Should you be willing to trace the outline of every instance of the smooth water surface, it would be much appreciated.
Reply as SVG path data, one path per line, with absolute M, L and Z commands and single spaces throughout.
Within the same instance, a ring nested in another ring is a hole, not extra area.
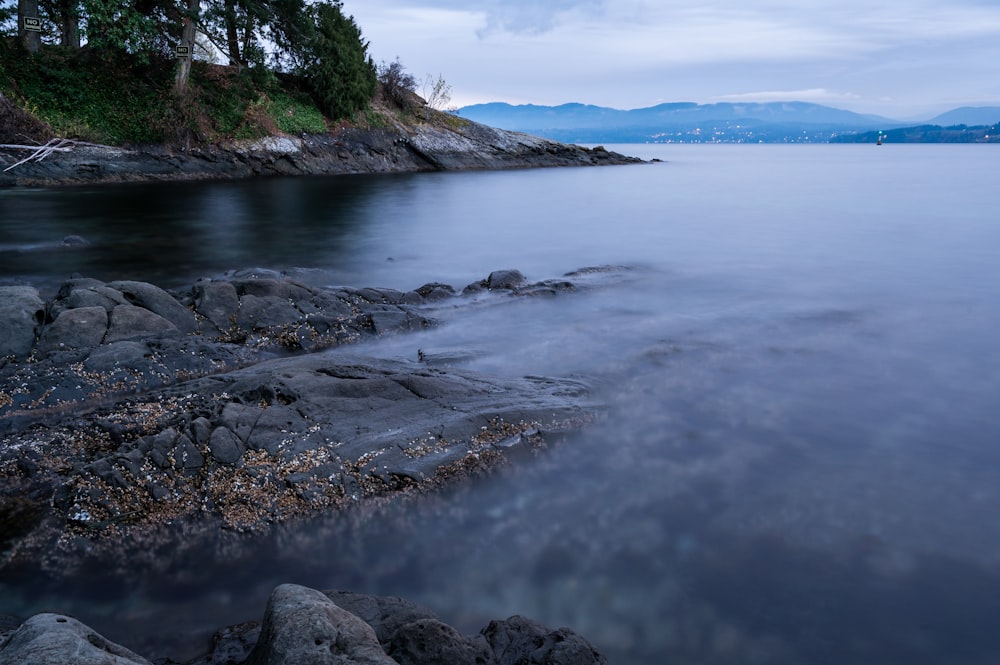
M 578 630 L 616 663 L 989 663 L 1000 653 L 1000 384 L 1000 229 L 995 192 L 1000 153 L 990 146 L 618 146 L 665 163 L 624 167 L 278 180 L 0 192 L 0 284 L 26 279 L 53 287 L 68 275 L 145 279 L 170 287 L 238 267 L 306 268 L 297 275 L 314 282 L 409 289 L 434 280 L 462 286 L 500 268 L 517 268 L 536 281 L 588 266 L 616 267 L 581 279 L 593 287 L 557 296 L 436 309 L 437 329 L 383 339 L 345 352 L 415 360 L 418 349 L 472 352 L 462 366 L 491 374 L 586 376 L 610 407 L 601 422 L 523 465 L 372 519 L 322 518 L 226 549 L 207 543 L 162 554 L 158 565 L 115 573 L 95 563 L 87 575 L 48 583 L 26 571 L 0 573 L 0 612 L 68 611 L 134 650 L 183 656 L 182 635 L 259 616 L 272 587 L 281 582 L 405 596 L 429 606 L 462 630 L 477 631 L 489 619 L 517 613 Z M 86 248 L 59 246 L 70 233 L 88 239 Z

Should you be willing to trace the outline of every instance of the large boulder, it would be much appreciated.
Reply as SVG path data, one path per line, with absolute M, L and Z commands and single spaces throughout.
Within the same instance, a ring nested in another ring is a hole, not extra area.
M 492 272 L 487 278 L 486 283 L 487 288 L 491 290 L 500 289 L 511 290 L 521 285 L 526 281 L 524 275 L 519 271 L 515 269 L 505 269 Z
M 193 286 L 192 293 L 196 311 L 207 319 L 221 331 L 226 332 L 235 324 L 236 314 L 240 304 L 236 288 L 231 282 L 224 281 L 200 280 Z
M 129 303 L 149 310 L 164 318 L 182 332 L 187 333 L 196 331 L 198 326 L 194 313 L 161 288 L 145 282 L 124 280 L 109 283 L 108 286 L 122 293 L 124 297 Z
M 86 306 L 62 311 L 57 317 L 53 323 L 47 326 L 40 339 L 38 347 L 40 352 L 45 353 L 56 350 L 86 348 L 92 348 L 100 345 L 108 329 L 108 314 L 106 308 L 99 306 Z
M 298 585 L 286 584 L 277 587 L 270 596 L 262 625 L 260 638 L 246 665 L 399 665 L 384 653 L 372 628 L 358 617 L 339 607 L 321 592 Z
M 31 617 L 0 643 L 0 665 L 152 665 L 149 661 L 121 646 L 110 642 L 92 629 L 73 618 L 57 614 L 43 613 Z
M 181 335 L 180 330 L 170 321 L 148 309 L 133 305 L 118 305 L 112 310 L 106 341 L 110 342 Z
M 25 286 L 0 287 L 0 357 L 11 355 L 22 357 L 30 353 L 35 342 L 36 328 L 45 318 L 45 305 L 36 288 Z

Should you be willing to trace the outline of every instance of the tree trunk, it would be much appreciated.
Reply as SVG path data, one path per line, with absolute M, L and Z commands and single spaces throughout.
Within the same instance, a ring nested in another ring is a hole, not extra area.
M 183 21 L 183 28 L 180 46 L 187 49 L 186 53 L 178 56 L 178 68 L 175 83 L 175 91 L 179 94 L 183 94 L 186 90 L 194 53 L 197 19 L 200 12 L 200 0 L 187 0 L 187 9 Z
M 68 48 L 76 49 L 80 49 L 79 18 L 78 5 L 77 0 L 60 0 L 59 9 L 60 20 L 62 24 L 61 37 L 61 45 Z
M 241 63 L 241 57 L 240 42 L 237 27 L 236 0 L 225 0 L 225 18 L 226 38 L 228 50 L 229 65 L 237 65 Z
M 241 51 L 245 58 L 250 47 L 254 34 L 254 19 L 248 15 L 244 29 L 243 42 Z
M 39 31 L 29 30 L 25 29 L 26 23 L 25 19 L 29 19 L 29 22 L 36 23 L 39 17 L 39 4 L 38 0 L 18 0 L 18 31 L 19 38 L 24 47 L 31 53 L 35 53 L 39 50 L 41 41 Z

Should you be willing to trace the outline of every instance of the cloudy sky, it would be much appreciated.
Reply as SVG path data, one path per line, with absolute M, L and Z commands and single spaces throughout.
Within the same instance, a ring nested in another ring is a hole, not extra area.
M 957 106 L 1000 105 L 1000 0 L 344 0 L 344 10 L 356 18 L 377 62 L 399 59 L 416 76 L 440 75 L 453 86 L 452 103 L 458 106 L 490 101 L 552 105 L 576 101 L 625 109 L 676 101 L 712 102 L 802 100 L 900 119 L 926 118 Z

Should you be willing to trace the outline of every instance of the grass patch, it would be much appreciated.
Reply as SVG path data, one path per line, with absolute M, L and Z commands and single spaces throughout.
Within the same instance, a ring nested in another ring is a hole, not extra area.
M 370 106 L 352 117 L 352 122 L 357 125 L 369 129 L 381 129 L 391 126 L 390 122 L 386 117 L 384 112 Z
M 270 113 L 278 128 L 283 132 L 291 134 L 312 133 L 323 133 L 328 131 L 327 119 L 309 99 L 295 98 L 285 93 L 279 92 L 271 100 Z

